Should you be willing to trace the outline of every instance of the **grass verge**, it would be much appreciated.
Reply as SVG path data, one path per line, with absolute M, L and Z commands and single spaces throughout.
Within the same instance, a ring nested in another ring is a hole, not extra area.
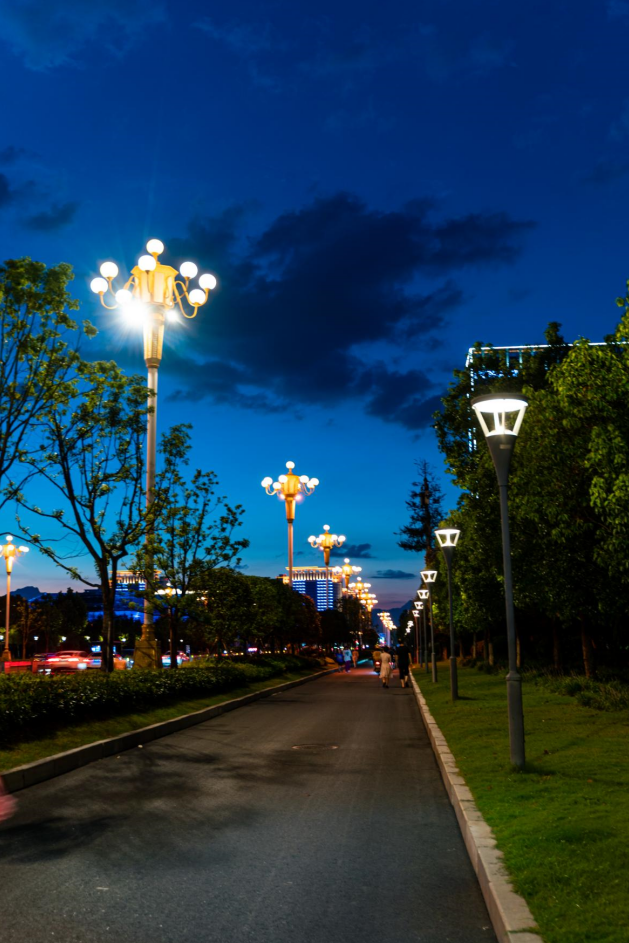
M 629 863 L 629 710 L 601 712 L 578 704 L 574 698 L 526 682 L 523 687 L 527 758 L 526 771 L 516 772 L 509 764 L 509 753 L 505 678 L 482 673 L 470 668 L 459 668 L 460 700 L 453 705 L 449 699 L 448 670 L 445 663 L 440 666 L 440 682 L 433 686 L 422 670 L 414 673 L 428 704 L 486 821 L 492 827 L 517 891 L 527 900 L 545 943 L 629 943 L 629 895 L 626 888 Z
M 200 697 L 171 701 L 165 706 L 144 711 L 131 712 L 110 718 L 73 724 L 42 737 L 0 749 L 0 773 L 66 751 L 190 713 L 258 691 L 303 678 L 323 668 L 290 672 L 209 697 Z

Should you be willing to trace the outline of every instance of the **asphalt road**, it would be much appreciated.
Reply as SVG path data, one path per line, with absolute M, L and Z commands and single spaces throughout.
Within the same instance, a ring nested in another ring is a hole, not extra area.
M 18 815 L 0 827 L 0 940 L 4 943 L 102 943 L 382 943 L 494 943 L 496 939 L 410 690 L 401 690 L 394 674 L 392 688 L 383 691 L 373 671 L 360 668 L 349 675 L 334 674 L 19 793 Z

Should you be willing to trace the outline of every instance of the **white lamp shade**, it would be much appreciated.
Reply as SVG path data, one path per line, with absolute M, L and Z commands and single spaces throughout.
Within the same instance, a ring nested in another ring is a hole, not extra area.
M 93 292 L 97 294 L 101 294 L 105 293 L 108 289 L 108 283 L 105 278 L 101 277 L 95 277 L 90 283 L 90 287 Z
M 438 571 L 434 570 L 424 570 L 426 571 L 421 571 L 421 575 L 424 582 L 428 584 L 431 584 L 435 582 L 437 577 Z
M 107 261 L 102 263 L 100 267 L 100 271 L 101 275 L 105 278 L 115 278 L 118 274 L 119 270 L 117 264 L 111 261 Z
M 267 476 L 263 479 L 261 483 L 262 487 L 269 487 L 272 483 L 272 478 Z
M 128 304 L 132 301 L 133 297 L 132 292 L 127 289 L 120 289 L 115 293 L 115 297 L 118 304 L 124 305 Z
M 198 268 L 196 264 L 190 261 L 186 261 L 181 264 L 179 271 L 181 275 L 185 278 L 194 278 L 198 272 Z
M 202 289 L 207 290 L 212 290 L 216 287 L 217 283 L 217 279 L 213 274 L 209 273 L 205 273 L 200 276 L 199 280 L 199 284 Z
M 189 294 L 189 300 L 192 305 L 196 307 L 204 304 L 206 300 L 205 292 L 200 289 L 193 289 Z
M 156 261 L 154 257 L 150 255 L 144 255 L 139 258 L 138 262 L 138 266 L 141 270 L 146 272 L 153 271 L 156 267 Z
M 456 546 L 460 535 L 460 530 L 453 528 L 444 528 L 442 529 L 438 529 L 434 531 L 440 546 L 441 547 Z
M 319 485 L 319 480 L 316 478 L 311 478 L 308 483 L 310 487 L 314 488 L 315 487 Z
M 149 253 L 159 255 L 164 252 L 164 245 L 162 241 L 158 239 L 152 239 L 147 242 L 146 248 Z
M 528 403 L 526 399 L 519 395 L 508 396 L 490 394 L 473 399 L 472 404 L 483 432 L 486 437 L 497 435 L 518 435 Z

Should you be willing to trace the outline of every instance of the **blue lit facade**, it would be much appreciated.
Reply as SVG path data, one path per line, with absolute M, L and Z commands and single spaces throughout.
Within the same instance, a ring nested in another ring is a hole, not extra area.
M 319 612 L 332 608 L 336 608 L 342 593 L 342 578 L 330 570 L 329 580 L 325 580 L 325 567 L 293 568 L 293 589 L 311 598 Z M 288 576 L 282 576 L 283 581 L 288 584 Z

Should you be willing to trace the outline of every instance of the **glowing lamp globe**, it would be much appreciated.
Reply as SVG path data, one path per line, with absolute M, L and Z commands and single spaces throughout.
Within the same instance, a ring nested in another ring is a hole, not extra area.
M 101 277 L 95 277 L 90 283 L 90 287 L 93 292 L 100 295 L 105 293 L 108 289 L 108 283 L 105 278 Z
M 121 305 L 126 305 L 132 302 L 133 296 L 131 292 L 127 289 L 119 289 L 115 294 L 116 301 Z
M 152 239 L 147 242 L 146 249 L 150 254 L 159 255 L 164 252 L 164 245 L 162 241 L 158 239 Z
M 150 255 L 144 255 L 139 258 L 138 262 L 138 266 L 141 270 L 146 272 L 153 271 L 156 267 L 156 261 L 154 257 Z
M 112 279 L 117 276 L 119 271 L 118 266 L 113 261 L 107 261 L 102 263 L 100 267 L 100 273 L 104 278 L 108 279 Z
M 179 270 L 181 275 L 185 278 L 189 279 L 195 277 L 198 271 L 198 268 L 195 263 L 188 261 L 184 261 L 181 265 Z
M 195 307 L 197 307 L 204 304 L 206 300 L 206 296 L 204 291 L 200 289 L 193 289 L 189 294 L 189 300 L 191 304 Z
M 202 289 L 207 290 L 212 290 L 216 288 L 217 283 L 217 279 L 213 274 L 209 273 L 205 273 L 200 276 L 199 280 L 199 284 Z

